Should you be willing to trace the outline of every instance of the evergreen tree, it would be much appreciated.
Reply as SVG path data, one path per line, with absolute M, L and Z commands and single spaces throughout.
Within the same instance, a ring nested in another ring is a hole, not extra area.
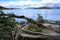
M 0 11 L 0 40 L 9 40 L 11 37 L 11 33 L 13 29 L 14 31 L 14 27 L 15 19 L 9 16 L 10 15 L 12 14 L 6 15 L 5 14 L 3 11 Z
M 38 15 L 37 22 L 39 23 L 43 23 L 44 22 L 43 18 L 39 13 Z

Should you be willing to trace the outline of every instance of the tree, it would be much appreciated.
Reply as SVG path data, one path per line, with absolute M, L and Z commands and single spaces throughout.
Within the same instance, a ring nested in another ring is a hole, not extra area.
M 12 14 L 6 15 L 5 14 L 3 11 L 0 11 L 0 40 L 9 40 L 11 37 L 11 33 L 14 29 L 14 25 L 15 21 L 13 17 L 9 16 L 10 15 Z
M 43 18 L 39 13 L 38 15 L 37 22 L 39 23 L 43 23 L 44 22 Z
M 0 11 L 0 34 L 1 32 L 0 36 L 0 40 L 3 40 L 1 39 L 6 40 L 10 40 L 8 39 L 12 40 L 9 38 L 11 38 L 11 34 L 13 30 L 16 32 L 17 29 L 18 32 L 19 30 L 18 31 L 17 28 L 18 27 L 16 27 L 14 18 L 19 18 L 26 19 L 28 23 L 36 24 L 38 27 L 45 27 L 43 24 L 39 23 L 38 23 L 34 20 L 30 18 L 23 16 L 18 16 L 14 14 L 9 13 L 11 14 L 6 14 L 2 11 Z M 14 38 L 16 35 L 16 34 L 15 32 Z M 14 30 L 15 27 L 16 29 L 16 30 Z M 42 18 L 42 17 L 41 16 L 41 18 Z

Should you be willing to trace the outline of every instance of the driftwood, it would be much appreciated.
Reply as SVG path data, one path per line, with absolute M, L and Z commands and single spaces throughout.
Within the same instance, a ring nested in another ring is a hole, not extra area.
M 29 22 L 35 24 L 36 24 L 40 27 L 42 27 L 46 28 L 43 24 L 39 23 L 38 23 L 34 20 L 30 18 L 23 16 L 25 15 L 21 16 L 18 16 L 14 14 L 4 14 L 4 12 L 2 11 L 0 11 L 2 14 L 0 14 L 0 16 L 4 16 L 2 15 L 7 16 L 9 16 L 15 18 L 19 18 L 26 19 L 29 24 Z
M 18 37 L 20 33 L 21 35 L 20 30 L 27 34 L 31 37 L 31 36 L 31 35 L 28 34 L 36 35 L 35 37 L 34 35 L 33 37 L 32 35 L 32 37 L 39 38 L 43 37 L 42 38 L 45 36 L 46 38 L 48 36 L 49 37 L 49 35 L 43 33 L 39 33 L 26 30 L 21 30 L 22 27 L 18 28 L 18 26 L 17 28 L 15 24 L 14 28 L 16 29 L 13 31 L 12 32 L 12 39 L 10 40 L 18 40 Z M 46 28 L 43 24 L 39 23 L 38 23 L 34 20 L 30 18 L 23 16 L 19 16 L 12 14 L 0 14 L 0 16 L 4 16 L 2 15 L 6 16 L 10 16 L 14 18 L 20 18 L 28 20 L 26 21 L 34 24 L 36 24 L 40 27 L 42 27 Z M 53 37 L 55 40 L 57 38 L 59 38 L 59 40 L 60 40 L 60 39 L 60 35 L 59 37 L 55 37 L 55 39 L 54 36 Z M 44 35 L 42 36 L 37 36 L 37 35 Z M 1 13 L 3 13 L 2 10 Z M 50 37 L 53 38 L 51 36 Z M 22 36 L 23 36 L 23 35 L 22 34 Z M 52 39 L 52 40 L 53 40 L 53 39 Z
M 46 28 L 43 24 L 39 23 L 38 23 L 34 20 L 30 18 L 23 16 L 19 16 L 12 14 L 1 14 L 0 16 L 4 16 L 2 15 L 7 16 L 9 16 L 15 18 L 19 18 L 26 19 L 29 24 L 29 22 L 35 24 L 36 24 L 40 27 L 42 27 Z M 20 33 L 20 29 L 23 27 L 19 28 L 15 26 L 17 25 L 13 26 L 16 28 L 14 29 L 16 30 L 12 31 L 12 40 L 18 40 L 18 37 Z M 1 13 L 3 13 L 2 10 Z M 29 33 L 31 33 L 30 31 Z M 27 32 L 28 32 L 28 31 L 27 30 Z M 34 32 L 34 34 L 35 34 L 35 33 Z

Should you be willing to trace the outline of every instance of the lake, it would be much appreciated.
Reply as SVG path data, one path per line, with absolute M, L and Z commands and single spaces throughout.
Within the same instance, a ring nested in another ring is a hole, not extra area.
M 26 15 L 24 16 L 32 18 L 36 20 L 37 18 L 37 14 L 38 14 L 42 15 L 45 20 L 49 20 L 60 21 L 60 9 L 16 9 L 12 10 L 2 10 L 6 13 L 13 13 L 17 15 Z M 20 19 L 16 19 L 16 21 L 22 20 Z

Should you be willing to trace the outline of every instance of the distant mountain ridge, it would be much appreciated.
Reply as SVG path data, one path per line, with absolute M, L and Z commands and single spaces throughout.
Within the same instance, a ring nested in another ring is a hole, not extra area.
M 60 7 L 58 6 L 48 6 L 36 7 L 29 7 L 23 8 L 25 7 L 19 8 L 9 8 L 1 6 L 0 5 L 0 10 L 3 9 L 60 9 Z
M 60 7 L 58 6 L 54 6 L 50 7 L 48 6 L 44 6 L 42 7 L 29 7 L 26 9 L 60 9 Z
M 60 7 L 58 6 L 53 6 L 49 8 L 57 9 L 60 9 Z
M 1 6 L 0 5 L 0 10 L 5 9 L 9 10 L 10 9 L 16 9 L 14 8 L 8 8 Z
M 49 7 L 36 7 L 38 8 L 33 8 L 36 9 L 53 9 Z
M 0 8 L 6 8 L 1 6 L 0 6 Z

